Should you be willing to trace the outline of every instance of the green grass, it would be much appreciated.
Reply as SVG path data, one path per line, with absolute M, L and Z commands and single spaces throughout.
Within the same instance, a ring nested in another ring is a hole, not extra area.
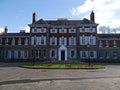
M 20 67 L 31 69 L 100 69 L 105 68 L 105 66 L 99 65 L 89 65 L 91 66 L 87 65 L 75 64 L 42 64 L 38 65 L 24 65 Z

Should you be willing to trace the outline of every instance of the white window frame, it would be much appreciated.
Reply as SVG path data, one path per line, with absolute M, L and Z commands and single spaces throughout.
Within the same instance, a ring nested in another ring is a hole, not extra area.
M 15 38 L 12 38 L 12 45 L 15 45 Z
M 19 38 L 18 41 L 18 45 L 21 45 L 21 38 Z
M 107 39 L 106 42 L 106 47 L 109 47 L 109 44 Z
M 80 32 L 87 32 L 85 30 L 85 28 L 79 28 Z M 82 30 L 84 29 L 84 31 Z
M 117 48 L 117 43 L 115 39 L 113 43 L 115 44 L 113 44 L 115 48 L 116 46 Z
M 57 37 L 53 37 L 55 36 L 51 37 L 50 38 L 50 45 L 58 45 L 57 44 Z M 54 44 L 53 43 L 54 41 Z
M 57 29 L 51 29 L 50 28 L 50 33 L 56 33 L 57 33 Z M 52 31 L 54 30 L 54 32 Z
M 65 37 L 60 37 L 59 40 L 59 45 L 67 45 L 67 38 Z M 62 41 L 63 39 L 63 43 Z
M 7 46 L 8 44 L 8 38 L 6 38 L 5 43 Z
M 69 45 L 76 45 L 76 37 L 73 37 L 73 36 L 69 38 Z
M 75 33 L 76 33 L 76 29 L 70 29 L 69 28 L 69 33 Z M 73 30 L 73 32 L 71 31 Z
M 99 47 L 102 47 L 102 40 L 100 40 L 99 43 Z
M 67 33 L 67 29 L 66 29 L 62 28 L 64 29 L 59 29 L 59 33 Z

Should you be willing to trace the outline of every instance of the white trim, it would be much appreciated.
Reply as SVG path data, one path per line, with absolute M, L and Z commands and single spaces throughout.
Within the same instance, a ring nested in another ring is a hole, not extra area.
M 63 45 L 59 48 L 58 53 L 58 60 L 61 61 L 61 51 L 65 51 L 65 61 L 67 61 L 67 48 Z

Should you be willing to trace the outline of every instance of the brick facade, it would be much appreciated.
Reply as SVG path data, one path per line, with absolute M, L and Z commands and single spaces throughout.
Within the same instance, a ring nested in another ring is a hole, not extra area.
M 86 19 L 80 20 L 69 20 L 65 19 L 51 20 L 42 20 L 44 19 L 37 20 L 36 15 L 36 13 L 33 14 L 33 20 L 32 24 L 29 24 L 30 28 L 30 33 L 24 33 L 26 32 L 22 31 L 19 33 L 8 33 L 8 29 L 9 28 L 5 27 L 5 32 L 1 33 L 0 36 L 0 60 L 11 61 L 30 61 L 36 59 L 34 60 L 41 61 L 48 61 L 53 60 L 54 62 L 61 61 L 85 61 L 89 58 L 93 61 L 95 61 L 100 62 L 98 61 L 105 62 L 109 61 L 112 62 L 119 62 L 120 54 L 119 47 L 120 49 L 120 35 L 118 34 L 98 34 L 97 32 L 97 28 L 98 24 L 95 23 L 94 15 L 93 11 L 90 16 L 90 20 Z

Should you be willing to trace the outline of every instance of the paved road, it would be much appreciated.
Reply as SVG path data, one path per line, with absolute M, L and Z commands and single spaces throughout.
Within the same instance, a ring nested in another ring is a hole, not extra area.
M 120 90 L 120 65 L 106 65 L 106 68 L 104 69 L 94 70 L 96 69 L 91 70 L 91 69 L 70 69 L 61 70 L 53 69 L 26 69 L 18 67 L 21 64 L 15 63 L 0 63 L 0 90 Z

